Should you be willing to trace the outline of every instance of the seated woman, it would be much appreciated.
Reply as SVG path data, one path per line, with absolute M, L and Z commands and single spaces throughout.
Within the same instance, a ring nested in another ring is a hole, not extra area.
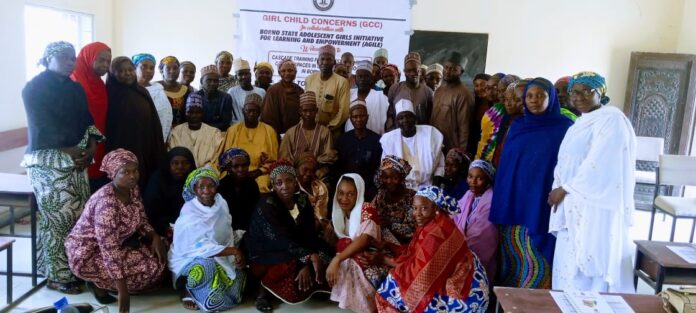
M 173 274 L 176 288 L 182 290 L 182 302 L 184 307 L 191 310 L 220 311 L 230 309 L 240 303 L 247 275 L 242 269 L 244 265 L 244 255 L 237 246 L 240 239 L 232 230 L 232 217 L 229 213 L 227 203 L 217 191 L 219 180 L 218 174 L 210 168 L 204 167 L 195 170 L 189 174 L 184 187 L 183 196 L 186 201 L 174 226 L 174 238 L 169 255 L 169 267 Z
M 465 236 L 458 230 L 449 215 L 458 211 L 455 200 L 443 194 L 442 190 L 433 186 L 419 188 L 413 201 L 414 215 L 418 228 L 405 253 L 396 259 L 385 258 L 384 263 L 393 266 L 385 280 L 381 285 L 376 296 L 378 312 L 486 312 L 489 296 L 489 286 L 484 267 L 480 263 L 477 256 L 469 250 Z
M 388 241 L 395 241 L 405 245 L 411 240 L 415 227 L 415 223 L 413 217 L 413 208 L 412 203 L 415 191 L 406 187 L 405 178 L 412 169 L 407 160 L 391 155 L 383 157 L 379 170 L 375 176 L 375 180 L 378 190 L 377 194 L 372 202 L 376 208 L 381 221 L 382 236 Z
M 270 176 L 274 192 L 263 196 L 252 215 L 248 233 L 244 237 L 248 253 L 252 274 L 262 282 L 256 301 L 256 307 L 259 311 L 267 312 L 272 310 L 266 291 L 267 290 L 285 302 L 291 304 L 303 303 L 314 293 L 320 291 L 328 292 L 322 278 L 323 266 L 328 260 L 322 261 L 318 253 L 314 214 L 306 194 L 298 192 L 297 175 L 295 169 L 288 160 L 279 160 L 271 166 Z
M 220 170 L 227 173 L 220 181 L 218 192 L 229 203 L 229 212 L 232 216 L 232 227 L 237 230 L 248 230 L 250 220 L 252 213 L 255 209 L 260 197 L 259 187 L 255 180 L 249 176 L 250 156 L 245 150 L 237 148 L 233 148 L 224 152 L 219 158 L 219 166 Z
M 332 286 L 331 300 L 338 302 L 340 308 L 346 309 L 356 312 L 372 312 L 376 310 L 373 296 L 377 288 L 386 275 L 389 268 L 385 266 L 361 264 L 357 257 L 365 251 L 381 246 L 381 231 L 379 225 L 379 218 L 375 209 L 369 202 L 364 204 L 365 183 L 359 174 L 344 174 L 339 180 L 337 185 L 333 203 L 332 222 L 335 232 L 339 239 L 336 250 L 338 254 L 333 258 L 327 269 L 326 275 L 328 283 Z
M 128 312 L 130 304 L 129 294 L 149 290 L 161 282 L 162 275 L 166 267 L 166 247 L 147 220 L 138 190 L 138 160 L 134 154 L 124 149 L 118 149 L 105 154 L 100 170 L 107 173 L 112 182 L 102 187 L 90 197 L 77 223 L 73 228 L 65 242 L 70 269 L 76 276 L 86 281 L 91 289 L 97 301 L 103 304 L 113 303 L 118 300 L 108 294 L 106 290 L 117 291 L 120 312 Z
M 190 172 L 194 169 L 195 165 L 194 157 L 190 150 L 184 147 L 176 147 L 167 152 L 167 163 L 155 172 L 148 184 L 143 197 L 143 201 L 148 220 L 155 230 L 159 235 L 165 237 L 171 242 L 172 237 L 170 225 L 176 221 L 180 214 L 181 209 L 184 204 L 184 200 L 181 196 L 186 178 Z
M 468 246 L 479 258 L 486 270 L 487 277 L 492 281 L 495 277 L 497 268 L 498 230 L 496 226 L 489 221 L 489 216 L 493 193 L 492 187 L 495 175 L 495 169 L 488 161 L 482 160 L 475 160 L 470 164 L 467 178 L 469 189 L 463 197 L 459 200 L 458 205 L 461 213 L 453 216 L 453 220 L 459 229 L 466 237 Z
M 467 170 L 471 162 L 470 158 L 462 148 L 452 148 L 446 153 L 444 178 L 441 184 L 441 187 L 446 194 L 452 197 L 456 200 L 458 200 L 462 198 L 469 188 L 467 181 Z

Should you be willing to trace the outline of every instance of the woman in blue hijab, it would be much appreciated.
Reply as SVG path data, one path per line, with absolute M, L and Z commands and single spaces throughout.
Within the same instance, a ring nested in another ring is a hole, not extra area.
M 527 84 L 523 93 L 524 115 L 512 123 L 497 171 L 489 220 L 500 227 L 500 254 L 502 260 L 498 285 L 513 287 L 547 289 L 551 287 L 551 271 L 556 238 L 548 232 L 550 209 L 547 200 L 552 185 L 559 147 L 566 132 L 573 122 L 562 114 L 559 101 L 553 83 L 543 78 L 536 78 Z

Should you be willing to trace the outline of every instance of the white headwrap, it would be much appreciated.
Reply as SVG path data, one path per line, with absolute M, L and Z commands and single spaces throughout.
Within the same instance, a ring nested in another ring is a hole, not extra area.
M 337 184 L 333 200 L 332 221 L 335 232 L 339 239 L 344 238 L 353 238 L 360 227 L 362 207 L 364 202 L 365 183 L 361 176 L 354 173 L 342 175 Z M 337 196 L 338 194 L 338 187 L 344 178 L 344 177 L 353 179 L 356 187 L 357 193 L 356 203 L 350 213 L 347 225 L 345 215 L 338 202 Z
M 225 200 L 220 194 L 216 194 L 213 205 L 209 207 L 201 204 L 196 197 L 186 202 L 182 208 L 180 215 L 174 226 L 174 238 L 168 256 L 170 269 L 175 275 L 175 280 L 180 276 L 183 269 L 196 258 L 214 258 L 216 262 L 222 266 L 229 278 L 234 279 L 236 275 L 234 256 L 214 257 L 228 247 L 234 246 L 241 236 L 234 234 L 232 227 L 232 218 Z
M 413 103 L 409 100 L 407 99 L 400 99 L 395 105 L 395 109 L 396 115 L 397 115 L 402 112 L 406 112 L 407 111 L 415 114 L 415 111 Z

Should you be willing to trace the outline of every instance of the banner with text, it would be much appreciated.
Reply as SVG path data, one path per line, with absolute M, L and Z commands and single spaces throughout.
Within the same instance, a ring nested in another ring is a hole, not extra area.
M 274 82 L 279 81 L 278 66 L 283 59 L 290 58 L 297 64 L 297 83 L 304 88 L 304 78 L 317 70 L 317 51 L 322 45 L 330 44 L 336 47 L 338 62 L 342 53 L 351 52 L 354 56 L 356 62 L 362 60 L 372 60 L 373 54 L 378 48 L 387 48 L 390 62 L 401 67 L 403 57 L 407 54 L 411 29 L 410 0 L 391 0 L 385 1 L 363 0 L 267 0 L 263 1 L 239 0 L 239 32 L 236 37 L 236 57 L 247 59 L 252 66 L 255 62 L 269 61 L 274 67 Z

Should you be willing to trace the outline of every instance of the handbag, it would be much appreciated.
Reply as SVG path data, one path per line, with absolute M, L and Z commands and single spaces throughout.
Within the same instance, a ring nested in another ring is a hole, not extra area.
M 685 288 L 683 287 L 679 289 L 668 288 L 662 292 L 660 294 L 663 301 L 663 304 L 666 311 L 672 313 L 696 313 L 696 288 Z

